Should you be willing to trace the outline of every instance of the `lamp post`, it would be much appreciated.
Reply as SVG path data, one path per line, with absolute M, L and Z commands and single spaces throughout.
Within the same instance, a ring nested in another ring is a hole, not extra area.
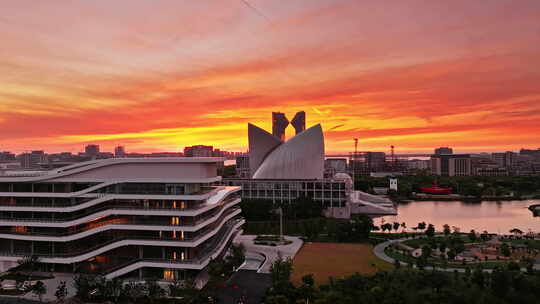
M 281 207 L 280 209 L 280 238 L 282 242 L 283 240 L 283 211 Z

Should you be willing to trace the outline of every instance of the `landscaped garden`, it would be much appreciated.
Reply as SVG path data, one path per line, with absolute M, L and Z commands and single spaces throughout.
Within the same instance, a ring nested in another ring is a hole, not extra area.
M 423 267 L 428 265 L 446 268 L 461 268 L 473 266 L 480 266 L 485 269 L 489 269 L 511 263 L 515 268 L 523 268 L 532 269 L 536 258 L 540 252 L 540 241 L 531 236 L 527 235 L 516 229 L 512 230 L 513 235 L 499 236 L 485 232 L 479 233 L 472 231 L 468 233 L 450 232 L 447 226 L 444 233 L 436 235 L 432 232 L 426 233 L 425 237 L 411 239 L 396 243 L 386 248 L 385 253 L 392 258 L 408 264 L 413 264 L 419 267 Z
M 357 273 L 364 274 L 374 274 L 378 271 L 392 269 L 392 265 L 385 262 L 377 258 L 373 253 L 373 246 L 369 244 L 333 243 L 305 243 L 293 260 L 293 265 L 292 282 L 295 284 L 301 284 L 301 278 L 305 275 L 312 274 L 318 284 L 325 284 L 329 282 L 329 277 L 340 278 Z

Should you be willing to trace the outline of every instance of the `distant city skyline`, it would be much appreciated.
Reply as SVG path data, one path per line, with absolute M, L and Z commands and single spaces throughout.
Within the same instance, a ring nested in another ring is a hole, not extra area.
M 536 0 L 512 1 L 428 1 L 412 0 L 395 2 L 346 0 L 340 1 L 301 0 L 293 2 L 250 0 L 248 6 L 242 1 L 102 1 L 41 2 L 23 0 L 1 2 L 0 37 L 2 44 L 0 68 L 0 150 L 19 152 L 44 149 L 51 152 L 78 151 L 87 144 L 99 144 L 104 151 L 113 151 L 115 146 L 125 146 L 127 151 L 141 152 L 178 151 L 195 144 L 213 145 L 227 151 L 247 151 L 247 125 L 249 121 L 271 131 L 271 112 L 283 112 L 289 117 L 302 110 L 306 111 L 306 126 L 322 124 L 328 154 L 349 152 L 354 149 L 353 138 L 360 138 L 359 150 L 388 152 L 393 144 L 397 153 L 432 152 L 435 147 L 449 146 L 462 153 L 506 151 L 540 147 L 540 93 L 538 67 L 540 63 L 540 2 Z M 294 128 L 288 128 L 286 138 L 294 136 Z

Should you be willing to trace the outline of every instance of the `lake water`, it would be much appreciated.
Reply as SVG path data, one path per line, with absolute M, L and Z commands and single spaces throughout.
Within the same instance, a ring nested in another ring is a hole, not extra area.
M 386 222 L 406 222 L 409 231 L 420 222 L 424 222 L 434 224 L 437 231 L 442 231 L 444 224 L 459 227 L 461 232 L 468 232 L 472 229 L 478 232 L 486 230 L 491 233 L 496 233 L 509 234 L 509 230 L 517 228 L 525 232 L 532 231 L 540 234 L 540 217 L 533 217 L 532 212 L 526 208 L 531 205 L 540 203 L 538 200 L 527 200 L 523 201 L 513 201 L 495 202 L 487 201 L 479 203 L 451 202 L 417 201 L 398 206 L 398 216 L 388 216 L 374 219 L 375 225 L 380 225 L 383 220 Z

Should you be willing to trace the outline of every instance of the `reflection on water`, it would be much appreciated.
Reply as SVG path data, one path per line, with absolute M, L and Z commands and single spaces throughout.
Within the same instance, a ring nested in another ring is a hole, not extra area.
M 530 205 L 540 203 L 540 201 L 528 200 L 524 201 L 487 202 L 476 203 L 454 202 L 417 201 L 398 206 L 398 216 L 388 216 L 374 219 L 375 225 L 380 225 L 382 221 L 389 222 L 405 222 L 409 230 L 420 222 L 424 221 L 428 223 L 434 224 L 437 230 L 441 231 L 444 224 L 460 227 L 461 232 L 469 232 L 472 228 L 478 232 L 486 230 L 491 233 L 498 233 L 509 234 L 509 230 L 517 228 L 525 232 L 532 231 L 540 234 L 540 217 L 533 217 L 532 212 L 526 208 Z

